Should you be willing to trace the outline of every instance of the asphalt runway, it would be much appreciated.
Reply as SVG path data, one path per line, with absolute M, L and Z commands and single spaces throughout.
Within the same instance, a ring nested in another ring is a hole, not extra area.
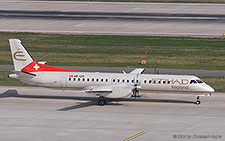
M 175 69 L 164 69 L 146 68 L 144 72 L 144 74 L 156 74 L 154 73 L 165 74 L 182 75 L 188 75 L 205 76 L 225 76 L 225 71 L 211 70 L 193 70 Z M 123 73 L 124 70 L 127 74 L 136 68 L 126 68 L 108 67 L 79 67 L 65 66 L 61 66 L 59 67 L 69 69 L 76 70 L 82 72 L 97 72 L 114 73 Z M 6 70 L 13 71 L 14 69 L 15 68 L 11 65 L 0 65 L 0 70 Z
M 104 106 L 100 106 L 96 105 L 97 97 L 79 92 L 54 90 L 37 87 L 26 87 L 4 86 L 0 86 L 0 139 L 5 141 L 12 140 L 22 141 L 27 140 L 39 141 L 42 140 L 54 141 L 65 140 L 79 140 L 106 141 L 124 140 L 136 134 L 145 132 L 134 140 L 148 141 L 151 140 L 158 141 L 165 140 L 169 141 L 180 140 L 211 140 L 224 140 L 225 136 L 225 114 L 224 110 L 225 106 L 225 93 L 216 93 L 209 97 L 201 97 L 202 105 L 194 105 L 195 95 L 155 94 L 143 93 L 141 98 L 136 100 L 129 98 L 114 100 L 108 100 L 108 104 Z
M 196 3 L 198 4 L 188 3 L 185 4 L 181 3 L 123 3 L 97 2 L 67 2 L 45 1 L 16 1 L 12 2 L 8 1 L 0 1 L 0 31 L 21 32 L 34 32 L 55 33 L 78 34 L 89 34 L 120 35 L 146 35 L 155 36 L 153 35 L 162 36 L 190 36 L 213 37 L 222 37 L 222 35 L 225 31 L 225 10 L 224 8 L 225 4 L 206 4 Z

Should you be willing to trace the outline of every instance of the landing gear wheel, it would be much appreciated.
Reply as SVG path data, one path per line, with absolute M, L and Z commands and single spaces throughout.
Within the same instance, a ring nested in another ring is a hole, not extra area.
M 134 93 L 130 96 L 133 97 L 136 99 L 137 97 L 141 97 L 139 95 L 139 91 L 136 89 L 134 89 L 133 92 Z
M 197 99 L 196 103 L 195 101 L 196 105 L 200 105 L 201 103 L 200 99 L 199 101 L 200 97 L 198 96 L 197 95 Z
M 106 104 L 106 100 L 102 97 L 99 97 L 98 105 L 103 106 Z
M 201 101 L 197 100 L 196 103 L 196 105 L 200 105 L 201 103 Z

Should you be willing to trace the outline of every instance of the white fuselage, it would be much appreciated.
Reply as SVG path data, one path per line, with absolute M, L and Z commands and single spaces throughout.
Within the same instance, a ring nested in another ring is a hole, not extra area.
M 203 82 L 201 82 L 199 78 L 195 76 L 181 75 L 170 75 L 148 74 L 130 74 L 108 73 L 101 73 L 95 72 L 97 73 L 81 72 L 35 72 L 36 76 L 34 77 L 27 74 L 21 73 L 19 76 L 22 81 L 35 85 L 43 86 L 48 88 L 69 89 L 91 89 L 90 87 L 100 86 L 113 85 L 136 85 L 140 86 L 139 91 L 159 92 L 186 93 L 197 93 L 195 94 L 204 93 L 213 93 L 214 91 L 212 88 Z

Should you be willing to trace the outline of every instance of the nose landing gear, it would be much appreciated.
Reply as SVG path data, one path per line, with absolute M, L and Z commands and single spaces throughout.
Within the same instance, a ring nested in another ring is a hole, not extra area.
M 197 101 L 195 103 L 196 105 L 200 105 L 201 104 L 200 97 L 201 96 L 211 96 L 211 93 L 207 93 L 209 94 L 197 95 Z
M 200 97 L 201 96 L 197 96 L 197 101 L 195 103 L 196 105 L 200 105 L 201 103 L 200 99 L 199 101 Z

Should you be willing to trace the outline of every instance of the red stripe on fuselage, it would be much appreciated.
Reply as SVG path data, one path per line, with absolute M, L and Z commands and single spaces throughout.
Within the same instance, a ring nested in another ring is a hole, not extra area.
M 47 71 L 54 72 L 77 72 L 79 71 L 66 69 L 56 67 L 43 64 L 38 63 L 35 61 L 32 62 L 22 69 L 21 71 L 26 72 L 30 72 L 28 73 L 35 72 Z

